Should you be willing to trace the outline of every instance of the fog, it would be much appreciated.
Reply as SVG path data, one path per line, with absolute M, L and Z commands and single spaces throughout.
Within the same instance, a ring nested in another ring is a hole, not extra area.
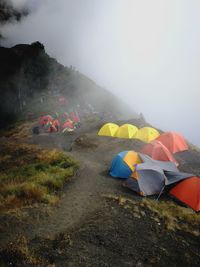
M 200 0 L 82 0 L 47 0 L 39 1 L 11 0 L 16 7 L 27 5 L 33 12 L 19 23 L 6 24 L 1 30 L 5 38 L 4 45 L 9 46 L 19 43 L 31 43 L 38 40 L 44 44 L 47 52 L 61 63 L 67 66 L 71 65 L 94 80 L 98 84 L 106 88 L 122 98 L 126 103 L 139 113 L 143 113 L 147 121 L 164 130 L 173 130 L 181 132 L 190 141 L 200 146 L 200 123 L 199 119 L 200 81 Z

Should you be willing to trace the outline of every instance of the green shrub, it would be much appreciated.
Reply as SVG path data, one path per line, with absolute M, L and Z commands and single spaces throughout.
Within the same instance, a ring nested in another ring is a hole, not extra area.
M 16 145 L 9 142 L 7 151 L 5 146 L 2 155 L 0 152 L 0 158 L 4 158 L 4 167 L 0 173 L 0 192 L 2 197 L 1 202 L 0 209 L 5 211 L 5 208 L 13 208 L 36 202 L 43 202 L 53 204 L 58 203 L 58 198 L 56 195 L 63 187 L 65 183 L 70 177 L 74 175 L 79 163 L 65 153 L 54 150 L 44 150 L 32 145 L 22 144 Z M 12 159 L 13 163 L 11 164 Z

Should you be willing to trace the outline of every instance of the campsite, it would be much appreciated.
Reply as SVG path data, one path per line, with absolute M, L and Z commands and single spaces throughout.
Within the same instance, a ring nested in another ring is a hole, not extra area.
M 178 1 L 94 0 L 46 0 L 2 0 L 0 4 L 0 190 L 0 267 L 200 267 L 200 194 L 199 83 L 199 14 L 200 2 L 185 0 Z
M 79 162 L 79 169 L 74 176 L 68 180 L 59 194 L 61 199 L 52 205 L 32 203 L 15 212 L 11 210 L 1 217 L 1 224 L 2 248 L 0 252 L 3 262 L 10 262 L 16 266 L 54 266 L 93 266 L 166 266 L 167 261 L 172 266 L 177 266 L 177 260 L 183 266 L 199 266 L 199 215 L 182 203 L 174 199 L 165 193 L 157 200 L 157 195 L 143 197 L 126 187 L 123 180 L 114 179 L 109 175 L 109 171 L 113 157 L 121 151 L 125 151 L 130 149 L 140 152 L 145 143 L 137 139 L 102 136 L 98 136 L 98 132 L 103 123 L 96 119 L 96 115 L 91 115 L 90 120 L 82 121 L 82 127 L 67 135 L 63 135 L 61 143 L 55 134 L 49 133 L 35 134 L 31 133 L 31 125 L 35 125 L 35 121 L 30 123 L 25 127 L 20 127 L 14 133 L 10 133 L 7 137 L 1 138 L 1 142 L 16 140 L 31 145 L 39 145 L 44 149 L 52 149 L 63 150 Z M 191 171 L 200 176 L 200 152 L 191 146 L 189 151 L 180 152 L 176 155 L 176 159 L 179 163 L 179 169 L 183 172 Z M 127 123 L 133 123 L 139 127 L 143 123 L 139 118 Z

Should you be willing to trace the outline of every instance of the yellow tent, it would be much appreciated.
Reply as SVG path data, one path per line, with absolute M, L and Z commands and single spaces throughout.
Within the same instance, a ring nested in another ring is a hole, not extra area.
M 138 128 L 136 126 L 129 124 L 125 124 L 121 126 L 120 126 L 117 131 L 115 136 L 119 138 L 134 138 L 136 135 L 138 131 Z
M 99 129 L 98 135 L 103 136 L 113 136 L 111 137 L 115 136 L 116 133 L 119 127 L 117 124 L 111 123 L 107 123 L 103 125 L 100 130 Z
M 158 131 L 155 129 L 151 127 L 144 127 L 140 129 L 139 129 L 135 138 L 136 138 L 144 142 L 147 142 L 148 143 L 155 139 L 160 135 Z

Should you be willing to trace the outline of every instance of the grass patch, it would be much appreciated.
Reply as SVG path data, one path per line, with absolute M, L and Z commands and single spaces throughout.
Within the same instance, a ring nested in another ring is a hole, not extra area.
M 31 121 L 25 122 L 23 120 L 19 121 L 21 120 L 17 121 L 17 122 L 10 125 L 5 129 L 1 129 L 0 132 L 0 136 L 3 137 L 11 137 L 17 139 L 28 137 L 31 133 L 31 129 L 33 125 L 33 124 L 37 122 L 35 119 L 35 121 Z
M 164 223 L 167 229 L 172 230 L 183 230 L 187 232 L 189 232 L 197 236 L 200 236 L 199 226 L 200 224 L 200 216 L 189 208 L 179 206 L 179 205 L 170 200 L 169 202 L 168 200 L 162 201 L 164 200 L 157 201 L 145 198 L 141 201 L 140 205 L 145 207 L 154 212 L 154 214 L 164 221 Z
M 58 202 L 58 193 L 60 189 L 62 189 L 66 181 L 72 176 L 73 176 L 78 167 L 78 164 L 75 160 L 65 153 L 54 150 L 44 150 L 37 146 L 25 144 L 19 144 L 8 142 L 2 146 L 0 153 L 0 193 L 1 197 L 0 210 L 3 211 L 37 203 L 47 203 L 54 204 Z

